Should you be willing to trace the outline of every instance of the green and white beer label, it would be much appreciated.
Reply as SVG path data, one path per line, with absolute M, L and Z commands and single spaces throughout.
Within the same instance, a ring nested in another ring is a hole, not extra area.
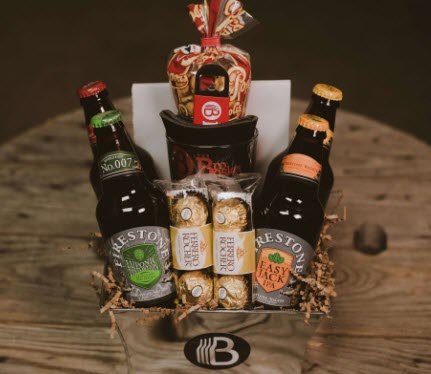
M 109 262 L 117 279 L 121 282 L 121 286 L 126 290 L 130 290 L 131 300 L 137 302 L 144 302 L 158 299 L 171 294 L 175 292 L 175 287 L 171 277 L 171 273 L 169 269 L 170 251 L 170 242 L 168 229 L 156 226 L 147 226 L 129 229 L 122 231 L 114 235 L 107 241 L 106 245 L 108 253 Z
M 292 272 L 303 275 L 308 274 L 310 263 L 314 256 L 314 250 L 308 242 L 298 236 L 284 231 L 264 228 L 256 230 L 257 269 L 255 274 L 256 278 L 256 300 L 261 303 L 279 307 L 289 307 L 292 303 L 291 297 L 295 280 L 291 273 Z
M 105 154 L 99 161 L 99 171 L 101 180 L 107 179 L 116 176 L 123 174 L 128 174 L 132 172 L 139 172 L 143 169 L 136 154 L 132 152 L 122 151 L 115 151 Z

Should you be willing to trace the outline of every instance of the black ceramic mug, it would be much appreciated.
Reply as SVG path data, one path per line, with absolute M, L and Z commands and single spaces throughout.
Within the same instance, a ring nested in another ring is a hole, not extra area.
M 247 116 L 242 119 L 231 121 L 225 124 L 196 126 L 187 118 L 177 115 L 170 111 L 164 110 L 160 114 L 166 129 L 166 133 L 170 171 L 172 180 L 180 180 L 199 171 L 207 173 L 231 176 L 241 173 L 254 171 L 256 146 L 258 134 L 256 127 L 258 118 L 254 116 Z

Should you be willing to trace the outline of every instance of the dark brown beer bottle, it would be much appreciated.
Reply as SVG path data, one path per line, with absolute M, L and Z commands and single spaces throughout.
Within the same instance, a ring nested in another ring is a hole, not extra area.
M 287 307 L 293 307 L 296 303 L 291 296 L 295 282 L 291 272 L 295 272 L 303 275 L 308 273 L 310 262 L 314 256 L 314 251 L 318 241 L 324 217 L 323 209 L 318 197 L 319 180 L 321 172 L 322 149 L 327 130 L 329 126 L 326 120 L 313 115 L 305 114 L 299 118 L 299 124 L 296 130 L 296 135 L 278 166 L 278 173 L 263 192 L 264 203 L 257 215 L 256 245 L 257 255 L 256 281 L 257 287 L 256 301 L 270 308 Z
M 150 187 L 133 144 L 130 140 L 121 121 L 121 114 L 117 111 L 109 111 L 95 116 L 91 120 L 97 139 L 97 162 L 101 184 L 102 193 L 97 206 L 96 215 L 105 244 L 107 258 L 117 280 L 121 285 L 125 293 L 136 306 L 170 306 L 175 296 L 175 288 L 169 268 L 170 256 L 169 218 L 167 208 Z
M 334 135 L 335 127 L 336 112 L 343 98 L 343 94 L 341 90 L 330 85 L 320 83 L 315 85 L 312 91 L 312 97 L 309 105 L 305 112 L 306 113 L 313 114 L 325 119 L 329 122 L 329 128 L 324 143 L 322 159 L 322 171 L 319 189 L 319 198 L 322 204 L 323 208 L 325 208 L 329 198 L 334 182 L 334 175 L 329 160 L 332 143 Z
M 338 108 L 342 99 L 342 91 L 329 85 L 323 84 L 317 84 L 313 89 L 313 94 L 309 105 L 305 112 L 307 114 L 314 114 L 329 121 L 329 127 L 327 135 L 324 142 L 324 148 L 322 158 L 322 172 L 319 190 L 319 197 L 322 203 L 323 208 L 325 208 L 331 191 L 333 186 L 334 180 L 332 169 L 329 163 L 329 156 L 334 135 L 336 111 Z M 264 189 L 268 188 L 273 184 L 272 182 L 278 173 L 279 169 L 279 165 L 284 156 L 287 154 L 288 148 L 274 158 L 268 167 L 264 185 Z
M 87 84 L 78 89 L 78 95 L 84 111 L 85 120 L 85 124 L 87 128 L 90 143 L 94 159 L 90 172 L 90 181 L 97 198 L 99 198 L 101 193 L 100 179 L 96 160 L 97 146 L 97 142 L 96 137 L 91 125 L 91 118 L 96 115 L 110 110 L 114 110 L 115 108 L 109 96 L 106 85 L 103 81 L 96 81 Z M 145 167 L 145 172 L 149 180 L 152 181 L 159 178 L 158 177 L 153 160 L 151 156 L 148 152 L 134 144 L 127 132 L 126 133 L 130 140 L 134 145 L 137 153 L 142 165 Z

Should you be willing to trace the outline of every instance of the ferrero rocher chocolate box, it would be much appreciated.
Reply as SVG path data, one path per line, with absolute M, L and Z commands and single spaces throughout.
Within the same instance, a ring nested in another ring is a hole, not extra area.
M 280 311 L 258 310 L 251 311 L 235 310 L 197 311 L 178 322 L 178 314 L 160 318 L 160 312 L 151 312 L 144 314 L 139 310 L 116 309 L 114 313 L 117 323 L 117 329 L 122 338 L 128 360 L 129 372 L 136 373 L 190 373 L 201 372 L 202 368 L 213 369 L 222 369 L 226 373 L 301 373 L 301 366 L 307 347 L 307 343 L 312 336 L 323 317 L 321 313 L 312 314 L 308 324 L 304 323 L 304 313 L 292 311 Z

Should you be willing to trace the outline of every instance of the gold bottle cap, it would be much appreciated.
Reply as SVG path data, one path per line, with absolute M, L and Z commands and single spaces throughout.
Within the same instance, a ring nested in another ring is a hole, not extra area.
M 313 131 L 324 132 L 326 132 L 329 128 L 329 122 L 326 120 L 322 118 L 315 115 L 309 114 L 304 114 L 299 117 L 298 124 L 303 127 Z
M 326 99 L 334 101 L 342 101 L 343 97 L 343 92 L 339 89 L 333 86 L 326 84 L 320 83 L 315 85 L 312 91 L 315 94 Z

